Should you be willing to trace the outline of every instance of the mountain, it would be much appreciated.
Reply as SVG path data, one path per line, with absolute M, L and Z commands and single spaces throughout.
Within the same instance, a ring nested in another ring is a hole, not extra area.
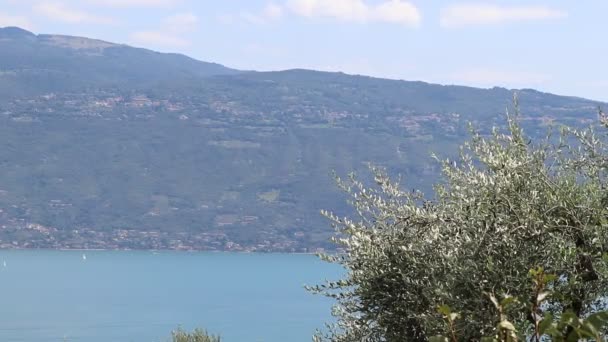
M 142 88 L 150 84 L 155 84 L 176 78 L 194 79 L 215 75 L 235 74 L 237 71 L 218 64 L 201 62 L 180 54 L 165 54 L 139 48 L 92 39 L 61 35 L 34 34 L 16 27 L 0 28 L 0 63 L 3 73 L 2 84 L 0 88 L 0 98 L 11 96 L 29 96 L 48 92 L 89 90 L 107 87 L 122 88 Z
M 319 209 L 336 209 L 338 214 L 348 214 L 344 196 L 336 187 L 331 174 L 333 169 L 341 176 L 353 170 L 365 178 L 368 162 L 386 167 L 391 173 L 404 175 L 404 185 L 430 191 L 430 185 L 437 181 L 438 166 L 429 156 L 431 151 L 448 158 L 467 135 L 468 121 L 487 134 L 493 125 L 503 125 L 505 108 L 511 105 L 513 90 L 501 88 L 484 89 L 392 80 L 307 70 L 290 70 L 278 72 L 244 72 L 174 54 L 166 54 L 85 38 L 35 34 L 16 28 L 0 29 L 0 175 L 0 247 L 59 248 L 118 248 L 274 251 L 304 251 L 333 247 L 327 241 L 333 230 L 319 214 Z M 522 111 L 521 120 L 527 132 L 538 137 L 553 123 L 581 126 L 595 121 L 598 102 L 579 98 L 559 96 L 528 89 L 518 90 Z

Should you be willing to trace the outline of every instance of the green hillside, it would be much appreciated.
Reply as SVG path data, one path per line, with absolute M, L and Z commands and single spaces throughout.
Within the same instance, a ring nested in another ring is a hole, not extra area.
M 469 120 L 485 131 L 502 122 L 505 109 L 511 102 L 513 91 L 501 88 L 485 89 L 391 80 L 305 70 L 274 72 L 244 72 L 174 54 L 165 54 L 84 38 L 33 34 L 16 28 L 0 29 L 0 139 L 4 148 L 0 150 L 0 247 L 101 248 L 166 248 L 230 250 L 299 251 L 332 247 L 326 240 L 333 230 L 318 214 L 319 209 L 340 208 L 344 200 L 330 176 L 333 169 L 342 175 L 353 170 L 365 175 L 366 163 L 372 162 L 404 176 L 404 184 L 428 189 L 437 174 L 437 166 L 429 156 L 430 150 L 449 157 L 464 138 Z M 582 125 L 595 121 L 598 102 L 578 98 L 558 96 L 531 90 L 520 90 L 520 98 L 524 114 L 522 120 L 529 133 L 543 132 L 550 123 Z
M 0 28 L 0 98 L 11 96 L 30 96 L 47 92 L 68 91 L 92 91 L 108 87 L 122 89 L 144 88 L 148 85 L 173 79 L 196 79 L 206 76 L 237 73 L 236 71 L 217 64 L 201 62 L 179 54 L 164 54 L 148 50 L 86 38 L 58 35 L 39 35 L 14 27 Z

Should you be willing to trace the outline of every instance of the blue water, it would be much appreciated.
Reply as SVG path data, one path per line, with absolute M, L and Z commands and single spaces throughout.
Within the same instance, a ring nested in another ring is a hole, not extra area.
M 335 265 L 326 264 L 309 255 L 153 252 L 86 252 L 86 261 L 82 257 L 83 252 L 67 251 L 0 251 L 0 341 L 83 341 L 100 342 L 145 341 L 168 341 L 172 330 L 180 325 L 187 329 L 203 327 L 214 333 L 220 333 L 226 342 L 287 342 L 310 341 L 314 330 L 330 320 L 331 300 L 313 295 L 303 290 L 303 285 L 317 284 L 326 279 L 336 279 L 341 272 Z

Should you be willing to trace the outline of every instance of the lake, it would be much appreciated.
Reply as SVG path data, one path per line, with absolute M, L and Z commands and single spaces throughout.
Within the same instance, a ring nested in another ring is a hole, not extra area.
M 337 279 L 341 272 L 337 266 L 322 262 L 310 255 L 158 252 L 86 251 L 86 260 L 80 251 L 0 251 L 0 341 L 90 341 L 94 342 L 151 341 L 169 341 L 170 332 L 180 325 L 187 329 L 203 327 L 214 333 L 220 333 L 226 342 L 286 342 L 310 341 L 314 330 L 330 320 L 331 299 L 308 293 L 302 286 L 316 284 L 328 279 Z

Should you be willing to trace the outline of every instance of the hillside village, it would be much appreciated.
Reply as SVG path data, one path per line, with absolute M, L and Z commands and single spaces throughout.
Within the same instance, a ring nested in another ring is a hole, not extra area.
M 3 52 L 0 91 L 0 168 L 0 247 L 21 248 L 164 249 L 305 252 L 336 248 L 329 239 L 335 232 L 319 211 L 335 207 L 338 215 L 349 215 L 346 195 L 336 186 L 334 176 L 346 177 L 351 171 L 368 182 L 370 163 L 404 178 L 404 186 L 432 193 L 431 180 L 437 178 L 441 167 L 430 156 L 433 151 L 441 157 L 453 157 L 472 124 L 483 134 L 489 134 L 493 126 L 504 126 L 505 109 L 511 106 L 514 91 L 500 87 L 485 89 L 393 80 L 299 69 L 276 72 L 241 71 L 175 54 L 166 54 L 78 37 L 39 35 L 17 28 L 0 29 L 0 48 Z M 598 102 L 525 89 L 517 91 L 522 107 L 521 122 L 529 135 L 542 137 L 551 125 L 585 126 L 596 121 Z

